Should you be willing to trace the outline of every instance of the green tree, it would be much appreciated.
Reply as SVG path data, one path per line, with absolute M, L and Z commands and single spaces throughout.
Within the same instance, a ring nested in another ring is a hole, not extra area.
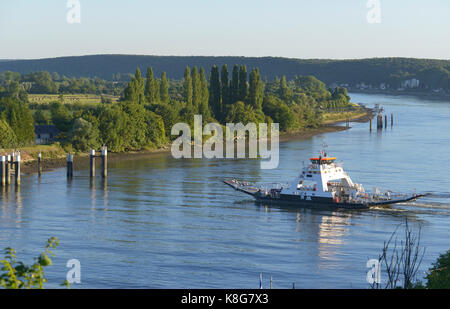
M 284 101 L 288 103 L 292 98 L 293 97 L 293 93 L 292 89 L 289 88 L 286 80 L 286 76 L 284 74 L 280 80 L 279 93 L 280 98 Z
M 258 122 L 256 114 L 253 108 L 247 104 L 241 101 L 239 101 L 231 105 L 226 118 L 226 122 L 229 123 L 242 123 L 245 125 L 250 122 L 254 122 L 254 123 Z
M 275 123 L 279 123 L 280 131 L 286 131 L 296 126 L 296 119 L 294 114 L 287 105 L 279 98 L 269 95 L 264 98 L 263 105 L 263 110 L 264 114 L 268 115 Z
M 211 113 L 209 105 L 209 94 L 208 85 L 206 77 L 204 68 L 202 67 L 200 70 L 200 76 L 201 96 L 201 103 L 199 108 L 199 112 L 203 117 L 204 122 L 208 121 L 211 117 Z
M 450 289 L 450 249 L 448 251 L 440 255 L 437 260 L 428 271 L 426 278 L 427 280 L 426 284 L 426 288 L 431 289 Z
M 210 79 L 209 100 L 209 104 L 213 113 L 215 120 L 216 118 L 219 122 L 223 120 L 221 101 L 221 87 L 220 82 L 219 71 L 218 66 L 214 65 L 211 70 L 210 75 Z
M 225 64 L 222 66 L 221 73 L 221 89 L 222 103 L 223 105 L 227 105 L 230 104 L 230 99 L 229 80 L 229 73 L 227 64 Z
M 248 102 L 255 110 L 261 110 L 262 108 L 262 104 L 264 96 L 264 85 L 262 81 L 259 72 L 260 71 L 256 68 L 251 71 L 249 79 L 249 83 Z
M 6 121 L 2 119 L 0 119 L 0 148 L 14 148 L 17 144 L 17 138 L 14 132 Z
M 145 102 L 145 97 L 144 93 L 145 87 L 143 79 L 141 75 L 141 72 L 139 68 L 137 68 L 135 75 L 127 85 L 124 91 L 123 100 L 128 101 L 136 102 L 140 104 L 144 104 Z
M 239 67 L 236 63 L 233 68 L 232 75 L 232 77 L 230 87 L 230 103 L 234 103 L 236 102 L 240 99 L 239 94 Z
M 187 66 L 184 73 L 183 92 L 183 98 L 185 102 L 189 105 L 192 105 L 193 97 L 193 88 L 191 75 L 191 71 L 189 66 Z
M 39 109 L 33 114 L 34 122 L 36 125 L 48 125 L 51 123 L 51 119 L 50 118 L 42 109 Z
M 53 124 L 60 130 L 64 132 L 68 132 L 72 126 L 73 122 L 73 120 L 66 106 L 66 105 L 63 104 L 59 102 L 55 102 L 50 105 L 50 107 L 51 119 Z
M 196 66 L 194 66 L 191 73 L 193 88 L 193 106 L 195 113 L 198 113 L 202 100 L 201 83 L 199 74 L 198 70 Z
M 31 144 L 34 140 L 35 136 L 34 129 L 34 120 L 31 112 L 26 103 L 10 98 L 4 98 L 0 100 L 0 105 L 2 109 L 1 118 L 7 121 L 9 125 L 14 132 L 17 138 L 17 144 L 22 145 Z
M 247 74 L 247 68 L 245 65 L 241 65 L 243 66 L 240 66 L 239 75 L 239 95 L 238 99 L 241 101 L 246 101 L 248 93 Z
M 161 76 L 160 87 L 160 98 L 161 102 L 168 104 L 170 99 L 169 94 L 169 84 L 167 79 L 166 72 L 163 72 Z
M 99 133 L 98 129 L 89 122 L 82 118 L 77 118 L 74 122 L 72 129 L 68 134 L 69 140 L 74 148 L 77 150 L 85 152 L 91 149 L 96 149 L 101 145 L 99 139 Z
M 151 103 L 155 103 L 158 101 L 159 95 L 159 90 L 157 82 L 155 78 L 154 79 L 154 75 L 152 67 L 149 67 L 147 70 L 146 80 L 144 94 L 147 100 L 147 102 Z

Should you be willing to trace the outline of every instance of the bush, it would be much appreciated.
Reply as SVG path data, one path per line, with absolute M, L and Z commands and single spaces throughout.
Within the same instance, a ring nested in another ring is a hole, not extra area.
M 0 262 L 3 266 L 0 270 L 2 271 L 0 274 L 0 287 L 11 289 L 30 289 L 34 288 L 43 289 L 47 280 L 44 275 L 44 268 L 53 264 L 50 256 L 54 256 L 52 249 L 54 249 L 58 246 L 59 242 L 58 238 L 54 237 L 48 239 L 47 244 L 43 253 L 35 259 L 35 263 L 31 265 L 27 265 L 20 261 L 17 261 L 16 250 L 7 246 L 4 250 L 5 257 Z M 69 286 L 69 284 L 66 280 L 63 285 Z
M 433 289 L 450 289 L 450 249 L 445 253 L 440 255 L 436 262 L 432 264 L 434 265 L 429 269 L 428 274 L 426 278 L 427 279 L 426 288 Z

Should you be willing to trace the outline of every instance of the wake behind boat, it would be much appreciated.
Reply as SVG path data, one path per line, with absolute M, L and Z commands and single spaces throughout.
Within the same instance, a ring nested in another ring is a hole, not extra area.
M 403 194 L 395 193 L 391 191 L 381 192 L 377 189 L 374 192 L 366 193 L 362 185 L 353 182 L 349 176 L 344 172 L 343 167 L 341 163 L 336 163 L 336 157 L 328 157 L 325 152 L 321 152 L 321 156 L 310 158 L 311 164 L 304 168 L 298 177 L 291 182 L 284 185 L 280 184 L 275 184 L 257 185 L 245 182 L 241 182 L 235 179 L 229 180 L 223 182 L 236 190 L 247 194 L 253 196 L 257 201 L 269 203 L 288 203 L 300 206 L 321 206 L 339 208 L 367 208 L 375 206 L 388 205 L 410 201 L 424 196 L 427 194 Z

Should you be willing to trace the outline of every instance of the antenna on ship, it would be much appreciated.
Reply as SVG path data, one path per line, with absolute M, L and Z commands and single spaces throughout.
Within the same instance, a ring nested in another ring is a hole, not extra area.
M 326 150 L 326 149 L 328 146 L 325 142 L 324 140 L 322 146 L 323 148 L 322 153 L 324 157 L 327 157 Z

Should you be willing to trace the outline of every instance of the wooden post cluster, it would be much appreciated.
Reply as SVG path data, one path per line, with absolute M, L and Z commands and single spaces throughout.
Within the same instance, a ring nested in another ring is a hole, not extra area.
M 387 129 L 388 125 L 388 115 L 386 114 L 383 116 L 381 113 L 377 115 L 377 130 L 382 130 L 384 126 L 384 129 Z M 394 124 L 394 116 L 392 112 L 390 118 L 391 128 L 392 128 Z M 372 119 L 370 119 L 370 132 L 372 132 Z M 383 122 L 383 120 L 384 121 L 384 125 Z M 384 120 L 383 119 L 384 117 Z
M 95 159 L 96 157 L 100 157 L 102 161 L 102 177 L 105 178 L 107 177 L 107 156 L 108 151 L 106 146 L 101 147 L 101 154 L 100 156 L 96 156 L 96 151 L 93 149 L 91 149 L 90 154 L 90 178 L 96 177 L 95 176 Z
M 0 156 L 0 186 L 4 187 L 11 184 L 11 171 L 14 170 L 15 180 L 15 185 L 20 187 L 21 181 L 21 158 L 20 153 L 11 152 L 11 155 Z

